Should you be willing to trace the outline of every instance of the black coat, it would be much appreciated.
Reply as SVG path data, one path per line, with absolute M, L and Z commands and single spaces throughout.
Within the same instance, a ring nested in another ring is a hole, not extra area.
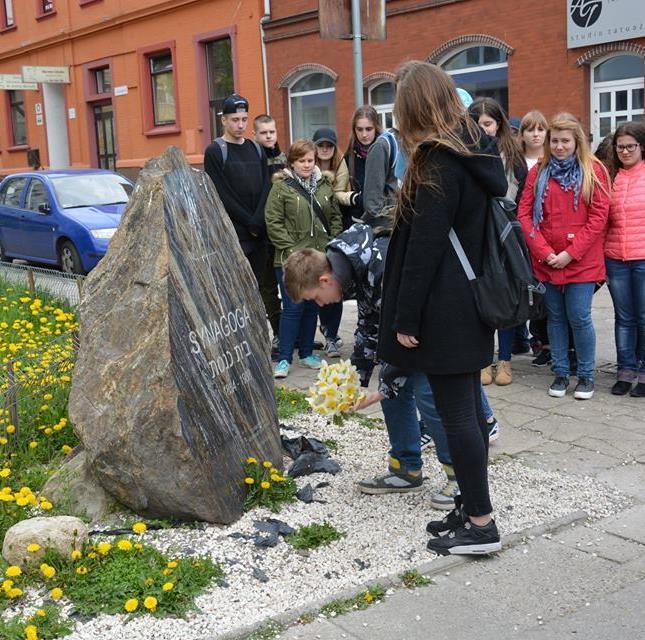
M 419 371 L 435 374 L 473 373 L 489 365 L 493 359 L 493 331 L 481 322 L 468 281 L 449 239 L 449 230 L 453 226 L 477 275 L 481 274 L 485 216 L 489 196 L 504 196 L 507 189 L 506 176 L 493 139 L 483 136 L 476 151 L 485 155 L 463 156 L 442 148 L 425 145 L 421 161 L 427 164 L 439 188 L 433 189 L 423 186 L 417 188 L 413 211 L 399 221 L 392 235 L 385 268 L 378 352 L 380 359 L 409 371 Z M 419 347 L 409 349 L 399 344 L 396 338 L 397 332 L 418 337 Z

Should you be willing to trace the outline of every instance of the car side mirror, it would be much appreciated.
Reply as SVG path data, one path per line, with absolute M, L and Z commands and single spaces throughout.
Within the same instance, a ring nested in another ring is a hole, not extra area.
M 42 203 L 38 205 L 38 210 L 40 213 L 47 214 L 51 213 L 51 208 L 49 204 L 47 203 Z

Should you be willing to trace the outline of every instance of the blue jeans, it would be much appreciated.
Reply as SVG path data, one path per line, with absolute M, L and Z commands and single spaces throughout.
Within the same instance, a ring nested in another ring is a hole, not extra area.
M 381 405 L 391 446 L 390 455 L 400 461 L 402 467 L 407 471 L 416 471 L 422 467 L 420 444 L 421 429 L 417 414 L 418 409 L 423 425 L 424 432 L 429 433 L 435 442 L 436 454 L 440 463 L 452 465 L 446 434 L 436 408 L 431 387 L 425 374 L 418 372 L 410 375 L 404 386 L 396 397 L 382 401 Z M 482 386 L 481 391 L 482 404 L 486 420 L 494 415 Z
M 569 347 L 569 324 L 572 330 L 577 356 L 577 370 L 576 374 L 578 378 L 594 379 L 596 337 L 591 315 L 591 307 L 595 286 L 594 282 L 573 283 L 562 286 L 555 286 L 546 282 L 545 304 L 547 312 L 549 341 L 554 365 L 553 370 L 556 376 L 570 376 L 570 369 L 568 353 Z
M 343 302 L 338 302 L 325 305 L 319 308 L 319 315 L 321 327 L 323 328 L 323 333 L 327 339 L 337 339 L 342 316 L 343 306 Z
M 515 332 L 515 328 L 510 328 L 497 331 L 498 343 L 498 360 L 510 361 L 512 357 L 512 348 Z
M 318 314 L 318 307 L 314 301 L 304 301 L 296 304 L 288 296 L 284 285 L 281 267 L 277 267 L 275 271 L 280 290 L 282 301 L 282 313 L 280 318 L 279 341 L 279 361 L 285 360 L 291 363 L 295 344 L 297 340 L 299 347 L 299 354 L 301 358 L 306 358 L 312 354 Z
M 606 263 L 609 288 L 615 311 L 615 338 L 618 366 L 618 380 L 633 382 L 638 375 L 638 382 L 645 382 L 645 260 L 623 261 L 607 258 Z

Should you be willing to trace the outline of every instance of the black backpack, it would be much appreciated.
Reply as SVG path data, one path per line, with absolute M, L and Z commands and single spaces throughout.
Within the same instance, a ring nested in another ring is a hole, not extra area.
M 477 278 L 454 230 L 450 230 L 449 237 L 471 285 L 480 317 L 485 324 L 495 329 L 511 328 L 541 316 L 545 286 L 535 278 L 532 270 L 530 258 L 520 223 L 515 218 L 516 205 L 513 201 L 505 198 L 489 198 L 486 217 L 482 275 Z

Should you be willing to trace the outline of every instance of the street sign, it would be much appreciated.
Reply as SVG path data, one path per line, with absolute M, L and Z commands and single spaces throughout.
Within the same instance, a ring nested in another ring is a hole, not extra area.
M 319 21 L 320 35 L 322 39 L 352 39 L 352 32 L 351 0 L 319 0 Z M 375 40 L 386 40 L 386 21 L 385 0 L 360 0 L 361 30 L 362 39 Z
M 0 89 L 5 90 L 37 90 L 37 84 L 30 82 L 24 82 L 21 74 L 0 74 Z
M 23 81 L 28 82 L 62 84 L 70 84 L 69 66 L 56 67 L 46 66 L 22 66 L 22 77 Z

